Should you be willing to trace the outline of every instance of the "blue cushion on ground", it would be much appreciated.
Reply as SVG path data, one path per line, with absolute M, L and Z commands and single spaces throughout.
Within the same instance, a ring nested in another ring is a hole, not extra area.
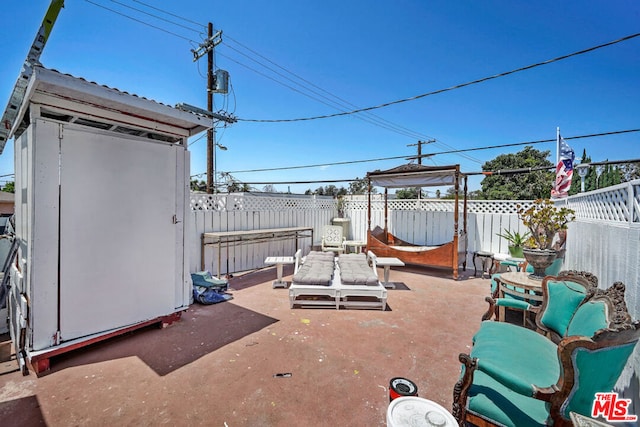
M 221 279 L 213 278 L 209 271 L 202 271 L 200 272 L 192 273 L 191 276 L 194 287 L 195 286 L 225 288 L 225 290 L 229 282 L 225 279 Z

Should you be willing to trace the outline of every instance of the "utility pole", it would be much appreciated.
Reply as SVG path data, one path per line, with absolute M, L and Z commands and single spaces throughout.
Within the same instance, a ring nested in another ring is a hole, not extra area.
M 194 56 L 194 63 L 206 53 L 207 55 L 207 111 L 209 115 L 213 115 L 213 93 L 226 93 L 226 89 L 216 88 L 216 77 L 214 74 L 214 50 L 215 46 L 222 42 L 222 31 L 217 31 L 214 35 L 213 30 L 213 25 L 210 21 L 208 24 L 208 35 L 206 40 L 195 50 L 191 50 Z M 215 170 L 214 166 L 215 162 L 215 125 L 207 131 L 207 193 L 212 194 L 215 190 Z
M 215 187 L 215 172 L 213 166 L 215 159 L 214 148 L 215 130 L 215 126 L 213 126 L 207 130 L 207 193 L 210 194 L 214 193 Z M 209 112 L 213 112 L 213 78 L 214 56 L 213 46 L 208 49 L 207 56 L 207 109 Z M 208 24 L 208 40 L 211 40 L 213 36 L 213 25 L 210 21 Z
M 419 140 L 416 144 L 411 144 L 407 145 L 408 147 L 417 146 L 417 156 L 418 164 L 422 165 L 422 158 L 431 156 L 431 154 L 428 154 L 423 156 L 422 153 L 422 145 L 424 144 L 428 144 L 436 142 L 436 140 L 435 139 L 431 139 L 427 141 L 423 141 Z
M 413 146 L 417 146 L 417 156 L 418 164 L 422 166 L 422 146 L 423 144 L 427 144 L 435 142 L 435 138 L 427 141 L 423 141 L 419 140 L 416 144 L 410 144 L 406 146 L 410 147 Z M 419 186 L 417 189 L 418 193 L 418 199 L 420 199 L 422 190 Z M 432 156 L 430 155 L 426 155 L 425 157 Z

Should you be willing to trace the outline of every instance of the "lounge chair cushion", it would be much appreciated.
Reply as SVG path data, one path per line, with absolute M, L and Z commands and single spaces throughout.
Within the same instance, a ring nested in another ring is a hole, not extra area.
M 330 286 L 333 280 L 334 266 L 334 256 L 332 253 L 324 252 L 312 251 L 305 257 L 305 261 L 293 277 L 293 282 L 299 284 L 326 286 Z
M 340 271 L 340 279 L 342 284 L 349 285 L 361 285 L 374 286 L 378 285 L 378 279 L 368 262 L 365 254 L 341 254 L 338 260 Z

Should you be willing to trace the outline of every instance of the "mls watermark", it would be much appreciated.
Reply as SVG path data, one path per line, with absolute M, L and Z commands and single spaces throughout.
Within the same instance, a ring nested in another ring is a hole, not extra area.
M 591 416 L 594 418 L 603 417 L 609 422 L 616 422 L 637 421 L 638 417 L 635 415 L 629 414 L 629 406 L 631 403 L 631 399 L 620 398 L 616 392 L 610 392 L 608 393 L 596 393 L 593 404 Z

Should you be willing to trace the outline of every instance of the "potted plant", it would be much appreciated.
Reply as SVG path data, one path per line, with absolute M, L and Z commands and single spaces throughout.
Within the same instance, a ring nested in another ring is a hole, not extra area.
M 338 195 L 337 198 L 336 206 L 338 213 L 338 218 L 343 218 L 344 216 L 345 201 L 342 195 Z
M 504 233 L 497 233 L 497 236 L 501 237 L 507 240 L 509 243 L 508 247 L 511 257 L 516 258 L 524 258 L 522 250 L 526 241 L 531 233 L 528 231 L 522 234 L 517 231 L 513 232 L 505 228 Z
M 539 278 L 544 277 L 544 271 L 554 261 L 558 254 L 556 250 L 552 248 L 554 236 L 561 230 L 566 230 L 569 222 L 575 220 L 575 212 L 571 209 L 565 207 L 557 208 L 550 199 L 536 199 L 531 206 L 526 209 L 520 205 L 517 205 L 517 209 L 518 215 L 528 229 L 530 234 L 524 245 L 523 254 L 525 259 L 533 266 L 534 270 L 533 277 Z

